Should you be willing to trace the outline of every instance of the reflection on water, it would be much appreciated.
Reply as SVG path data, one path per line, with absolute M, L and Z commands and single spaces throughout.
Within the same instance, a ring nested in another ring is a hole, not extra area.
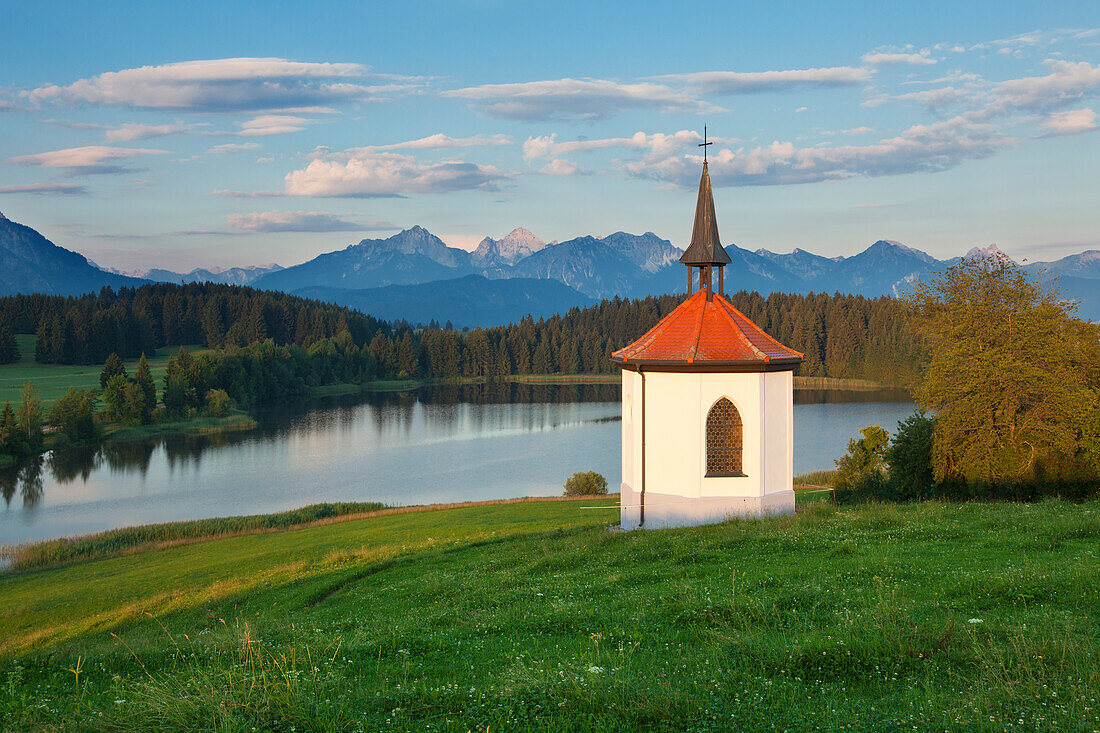
M 809 404 L 839 404 L 862 403 L 910 403 L 912 398 L 909 391 L 897 388 L 886 388 L 882 389 L 838 390 L 811 389 L 794 391 L 794 405 Z
M 262 412 L 257 429 L 246 433 L 207 436 L 178 436 L 51 452 L 24 465 L 0 471 L 0 488 L 6 505 L 0 511 L 0 543 L 20 542 L 150 522 L 279 511 L 321 501 L 378 501 L 405 504 L 559 494 L 564 480 L 576 470 L 596 470 L 607 476 L 612 487 L 619 485 L 620 413 L 618 385 L 527 385 L 509 383 L 442 387 L 331 398 Z M 914 408 L 910 401 L 896 401 L 839 402 L 836 393 L 795 393 L 795 472 L 829 467 L 858 428 L 877 422 L 890 430 Z

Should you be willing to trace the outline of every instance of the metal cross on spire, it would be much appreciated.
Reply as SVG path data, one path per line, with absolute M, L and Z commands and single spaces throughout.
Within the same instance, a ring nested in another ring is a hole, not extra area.
M 704 142 L 696 146 L 704 148 L 704 162 L 707 162 L 707 147 L 714 143 L 707 141 L 707 129 L 704 125 Z

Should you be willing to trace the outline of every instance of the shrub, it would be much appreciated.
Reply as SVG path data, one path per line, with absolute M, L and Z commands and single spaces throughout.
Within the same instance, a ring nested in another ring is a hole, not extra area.
M 888 444 L 886 431 L 875 425 L 861 430 L 862 439 L 849 441 L 849 453 L 839 460 L 833 497 L 839 505 L 870 501 L 895 502 L 931 499 L 959 501 L 975 500 L 996 501 L 1035 501 L 1052 496 L 1070 500 L 1083 500 L 1100 494 L 1100 486 L 1084 457 L 1076 456 L 1066 457 L 1061 464 L 1050 461 L 1037 461 L 1036 478 L 998 481 L 970 481 L 960 478 L 938 482 L 934 480 L 932 447 L 936 420 L 918 412 L 898 424 L 898 432 Z
M 96 437 L 98 432 L 95 420 L 95 412 L 97 397 L 93 390 L 80 390 L 70 387 L 64 396 L 55 401 L 49 412 L 48 419 L 51 424 L 56 426 L 60 432 L 70 440 L 88 440 Z
M 214 389 L 207 392 L 206 398 L 207 408 L 207 415 L 214 417 L 221 417 L 225 415 L 230 406 L 230 398 L 227 392 L 223 389 Z
M 575 472 L 564 484 L 564 496 L 578 496 L 604 494 L 608 494 L 608 482 L 604 476 L 595 471 Z
M 877 471 L 861 474 L 843 483 L 837 483 L 834 488 L 833 495 L 834 501 L 838 504 L 851 504 L 872 501 L 892 502 L 898 500 L 892 484 L 882 472 Z
M 898 423 L 898 430 L 885 454 L 885 460 L 889 468 L 890 483 L 894 488 L 898 499 L 924 499 L 931 495 L 935 486 L 932 462 L 932 449 L 935 420 L 918 411 L 904 421 Z
M 837 490 L 857 486 L 875 473 L 881 479 L 885 473 L 884 455 L 889 441 L 889 435 L 880 425 L 870 425 L 859 431 L 863 437 L 858 440 L 854 438 L 849 440 L 847 454 L 835 462 L 837 467 L 834 483 Z

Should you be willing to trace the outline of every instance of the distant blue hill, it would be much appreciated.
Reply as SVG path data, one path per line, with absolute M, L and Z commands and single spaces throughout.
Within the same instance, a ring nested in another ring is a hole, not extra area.
M 356 290 L 320 287 L 307 287 L 294 291 L 295 295 L 349 307 L 384 320 L 405 320 L 414 324 L 427 324 L 434 320 L 441 324 L 451 323 L 456 327 L 484 327 L 517 322 L 529 314 L 536 319 L 566 312 L 571 308 L 591 305 L 596 301 L 554 280 L 519 278 L 491 280 L 479 275 L 468 275 L 459 278 L 414 285 L 392 285 L 376 288 Z
M 12 221 L 0 213 L 0 296 L 22 293 L 41 293 L 59 295 L 74 295 L 97 291 L 104 286 L 115 288 L 140 286 L 147 281 L 104 271 L 90 263 L 84 256 L 56 245 L 31 228 Z
M 475 273 L 470 264 L 470 252 L 450 247 L 421 227 L 416 226 L 386 239 L 365 239 L 342 250 L 323 254 L 307 262 L 264 275 L 253 282 L 254 287 L 292 292 L 308 287 L 326 287 L 346 289 L 363 289 L 395 284 L 414 284 L 442 279 L 447 279 Z

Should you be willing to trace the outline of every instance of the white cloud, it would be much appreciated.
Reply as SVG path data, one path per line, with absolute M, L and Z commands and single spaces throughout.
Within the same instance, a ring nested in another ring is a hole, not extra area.
M 73 173 L 85 174 L 122 172 L 128 170 L 112 163 L 114 162 L 147 155 L 163 154 L 168 151 L 153 149 L 121 148 L 102 146 L 83 146 L 9 158 L 7 162 L 34 165 L 51 168 L 67 168 Z
M 1043 126 L 1048 130 L 1048 134 L 1057 136 L 1077 134 L 1096 130 L 1098 116 L 1095 111 L 1087 109 L 1071 110 L 1055 113 L 1043 122 Z
M 862 135 L 874 132 L 874 128 L 867 126 L 861 126 L 842 130 L 840 131 L 844 134 L 851 135 Z
M 998 84 L 993 91 L 994 101 L 985 111 L 985 115 L 1016 110 L 1051 111 L 1070 105 L 1088 95 L 1100 90 L 1100 66 L 1094 66 L 1087 62 L 1074 62 L 1058 60 L 1050 60 L 1045 63 L 1052 72 L 1046 75 L 1009 80 Z
M 556 155 L 607 148 L 631 145 L 632 138 L 616 138 L 588 139 L 562 142 L 558 142 L 556 133 L 546 136 L 529 137 L 522 146 L 525 159 L 531 160 L 536 158 L 551 157 Z
M 156 125 L 133 123 L 125 123 L 116 127 L 105 128 L 105 139 L 109 142 L 129 142 L 158 137 L 181 134 L 196 126 L 178 123 Z
M 948 106 L 958 105 L 974 98 L 974 92 L 970 89 L 949 86 L 943 88 L 907 93 L 893 97 L 893 99 L 905 101 L 914 101 L 932 111 Z
M 390 197 L 413 193 L 437 193 L 473 189 L 494 190 L 497 182 L 508 177 L 495 167 L 456 160 L 426 163 L 419 162 L 412 157 L 393 153 L 358 149 L 339 153 L 324 151 L 316 153 L 313 160 L 303 169 L 292 171 L 285 176 L 286 195 L 301 196 L 347 197 Z
M 41 182 L 32 184 L 0 186 L 0 194 L 13 194 L 22 193 L 42 195 L 52 194 L 59 195 L 80 195 L 88 192 L 83 185 L 49 182 Z
M 582 169 L 573 162 L 559 158 L 551 160 L 542 168 L 538 172 L 545 175 L 566 176 L 571 176 L 580 175 L 586 173 Z
M 915 52 L 909 49 L 903 51 L 891 50 L 881 50 L 862 55 L 862 61 L 866 64 L 873 66 L 922 65 L 929 65 L 937 63 L 937 59 L 931 56 L 931 49 L 925 49 Z
M 226 216 L 227 225 L 233 229 L 252 232 L 322 232 L 355 231 L 361 230 L 362 226 L 335 215 L 322 212 L 260 212 L 244 214 L 230 214 Z
M 559 142 L 556 135 L 529 137 L 523 144 L 524 159 L 547 158 L 574 153 L 608 148 L 623 147 L 663 157 L 674 153 L 685 148 L 696 146 L 703 141 L 700 133 L 690 130 L 682 130 L 671 134 L 659 133 L 649 134 L 639 131 L 630 137 L 587 139 Z M 709 140 L 717 144 L 734 144 L 739 141 L 735 138 L 724 138 L 710 137 Z
M 244 191 L 224 189 L 213 190 L 210 195 L 227 198 L 251 199 L 272 198 L 277 198 L 287 195 L 282 191 L 266 191 L 262 190 L 252 191 Z
M 207 153 L 215 155 L 224 155 L 258 149 L 261 146 L 257 143 L 227 143 L 213 146 L 208 149 Z
M 492 84 L 447 91 L 442 96 L 468 100 L 474 108 L 491 117 L 532 121 L 537 120 L 589 120 L 603 118 L 619 112 L 631 110 L 657 110 L 663 112 L 700 112 L 716 109 L 683 92 L 674 90 L 663 84 L 645 83 L 626 84 L 608 80 L 594 79 L 566 79 L 504 84 Z
M 363 147 L 357 149 L 375 151 L 403 149 L 436 149 L 487 146 L 500 146 L 513 144 L 511 138 L 504 134 L 480 135 L 463 138 L 453 138 L 441 133 L 437 133 L 426 137 L 393 144 Z
M 928 125 L 913 126 L 900 135 L 874 144 L 853 146 L 798 148 L 791 142 L 774 142 L 770 146 L 733 150 L 726 148 L 710 154 L 710 176 L 716 186 L 750 185 L 773 185 L 816 182 L 863 176 L 867 177 L 946 170 L 970 159 L 985 158 L 1013 142 L 989 126 L 957 117 L 949 120 Z M 621 167 L 630 175 L 669 182 L 675 185 L 692 186 L 697 179 L 702 156 L 688 155 L 626 163 Z
M 241 136 L 266 136 L 296 132 L 304 130 L 306 125 L 311 124 L 314 120 L 298 116 L 284 115 L 264 115 L 241 123 L 241 129 L 237 134 Z
M 357 82 L 372 76 L 363 65 L 351 63 L 325 63 L 299 62 L 276 58 L 228 58 L 188 61 L 109 72 L 64 86 L 51 84 L 23 93 L 32 102 L 38 104 L 51 101 L 73 104 L 101 104 L 140 108 L 186 110 L 196 112 L 229 112 L 275 110 L 314 110 L 348 102 L 367 101 L 391 92 L 407 90 L 416 81 L 408 79 L 378 86 L 365 86 Z
M 725 95 L 778 90 L 806 86 L 841 87 L 858 85 L 869 80 L 872 73 L 869 69 L 851 67 L 826 67 L 805 69 L 753 72 L 714 71 L 657 76 L 656 80 L 683 84 L 699 95 Z

